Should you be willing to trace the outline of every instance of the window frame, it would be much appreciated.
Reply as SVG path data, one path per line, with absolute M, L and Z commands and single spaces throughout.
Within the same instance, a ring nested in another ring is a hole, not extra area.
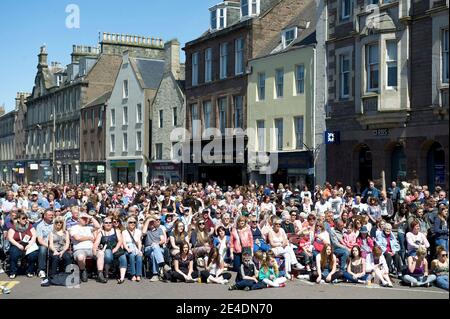
M 115 153 L 116 145 L 115 134 L 113 133 L 111 134 L 110 135 L 110 151 L 111 153 Z
M 141 131 L 136 131 L 136 151 L 142 151 L 142 135 Z
M 294 119 L 294 130 L 295 144 L 295 148 L 296 150 L 300 150 L 304 149 L 304 134 L 305 130 L 304 125 L 304 116 L 302 115 L 300 116 L 295 116 Z M 302 129 L 299 133 L 298 131 L 298 127 L 299 121 L 301 118 L 301 127 Z M 301 135 L 301 140 L 297 137 Z M 298 142 L 301 141 L 301 143 Z
M 352 14 L 353 1 L 351 0 L 340 0 L 339 13 L 340 21 L 345 22 L 349 21 Z M 348 9 L 348 13 L 347 15 L 343 15 L 345 14 L 344 10 L 344 6 L 346 3 L 347 1 L 348 3 L 349 8 L 345 7 L 345 9 Z
M 162 109 L 158 111 L 158 126 L 159 128 L 163 128 L 164 126 L 164 113 Z
M 301 95 L 305 94 L 305 65 L 303 64 L 299 64 L 295 66 L 295 75 L 296 91 L 296 95 Z M 299 83 L 301 83 L 301 91 L 299 88 Z M 301 70 L 303 71 L 299 74 L 299 70 Z M 300 74 L 302 75 L 301 78 L 299 76 Z
M 225 97 L 223 97 L 218 99 L 218 111 L 219 125 L 219 129 L 221 133 L 221 134 L 225 134 L 225 132 L 227 125 L 227 107 L 228 99 Z M 222 103 L 223 101 L 223 105 Z
M 398 86 L 398 43 L 396 39 L 392 39 L 394 40 L 386 40 L 385 43 L 385 55 L 386 59 L 385 63 L 386 63 L 385 69 L 386 75 L 386 89 L 391 90 L 395 90 Z M 390 65 L 392 65 L 395 64 L 396 73 L 395 74 L 396 84 L 395 86 L 389 85 L 389 73 Z M 390 59 L 389 52 L 389 47 L 387 46 L 394 44 L 395 48 L 395 59 Z
M 242 96 L 237 96 L 234 96 L 234 128 L 242 128 L 243 130 L 244 122 L 243 116 L 244 116 L 243 112 L 244 102 L 244 97 Z M 241 104 L 236 103 L 239 99 L 241 102 Z
M 199 83 L 199 52 L 194 52 L 192 55 L 191 59 L 192 67 L 192 76 L 191 80 L 192 82 L 192 86 L 197 86 Z
M 115 127 L 116 125 L 116 114 L 115 109 L 111 109 L 110 112 L 111 119 L 110 124 L 111 127 Z
M 141 123 L 143 122 L 142 111 L 142 103 L 137 103 L 136 111 L 137 119 L 136 118 L 137 122 L 137 123 Z
M 283 98 L 284 96 L 284 69 L 282 68 L 277 68 L 275 71 L 275 95 L 276 99 Z M 281 74 L 282 76 L 280 77 L 279 75 Z M 280 88 L 280 84 L 281 86 L 281 91 Z
M 286 29 L 282 31 L 282 40 L 283 48 L 285 48 L 291 44 L 291 43 L 297 39 L 298 35 L 298 28 L 296 27 L 293 27 Z M 286 35 L 293 31 L 293 36 L 292 40 L 288 43 L 286 43 Z
M 447 26 L 446 28 L 442 28 L 440 32 L 440 54 L 441 74 L 440 79 L 442 84 L 449 84 L 449 33 L 449 29 Z M 445 49 L 445 45 L 446 43 L 446 47 Z M 444 76 L 446 75 L 447 77 Z
M 276 136 L 275 137 L 276 144 L 275 147 L 275 151 L 281 151 L 283 150 L 284 142 L 283 133 L 284 127 L 283 118 L 275 118 L 274 121 L 274 127 Z M 280 127 L 277 126 L 277 123 L 281 123 L 281 129 L 280 131 Z
M 261 72 L 256 76 L 258 77 L 257 92 L 257 100 L 260 101 L 264 101 L 266 98 L 266 76 L 265 72 Z
M 351 87 L 350 83 L 351 81 L 351 57 L 350 52 L 346 52 L 339 55 L 339 95 L 340 99 L 347 99 L 350 97 Z M 344 85 L 344 80 L 347 75 L 348 77 L 348 92 L 346 93 L 344 92 L 345 88 Z M 348 70 L 344 70 L 344 60 L 348 60 Z
M 128 114 L 128 108 L 127 106 L 123 106 L 123 120 L 122 125 L 128 125 L 129 121 Z
M 226 42 L 220 44 L 220 79 L 226 79 L 228 75 L 228 43 Z
M 122 146 L 122 152 L 128 152 L 128 132 L 123 132 L 122 138 L 123 137 L 122 144 L 123 148 Z
M 128 79 L 124 80 L 123 79 L 122 94 L 122 99 L 128 99 L 129 95 L 129 84 Z
M 262 120 L 258 120 L 257 119 L 256 124 L 257 132 L 256 130 L 257 150 L 260 152 L 264 152 L 265 150 L 265 121 L 263 118 Z M 259 125 L 262 123 L 262 126 Z
M 206 50 L 205 48 L 205 53 L 204 57 L 205 61 L 205 83 L 211 82 L 212 80 L 213 75 L 212 64 L 213 55 L 212 52 L 212 48 L 207 48 Z
M 244 74 L 245 68 L 244 60 L 245 58 L 244 49 L 245 45 L 243 36 L 239 38 L 235 39 L 235 76 Z M 241 67 L 241 70 L 238 68 Z M 237 62 L 240 61 L 240 63 Z
M 366 89 L 367 92 L 378 92 L 380 88 L 380 62 L 379 47 L 379 43 L 377 42 L 373 42 L 365 45 L 365 60 L 366 76 L 366 80 L 367 84 Z M 376 65 L 377 67 L 376 71 L 378 72 L 377 77 L 377 87 L 372 87 L 371 74 L 376 70 L 371 70 L 371 65 Z M 370 50 L 371 46 L 376 48 L 377 56 L 377 62 L 375 63 L 371 63 L 370 60 L 371 56 L 370 54 Z

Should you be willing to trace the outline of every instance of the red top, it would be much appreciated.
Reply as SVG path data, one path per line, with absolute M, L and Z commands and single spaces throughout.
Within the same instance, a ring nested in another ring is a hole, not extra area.
M 15 230 L 13 238 L 16 242 L 21 243 L 28 243 L 31 239 L 33 235 L 32 234 L 31 230 L 33 227 L 31 222 L 25 232 L 20 232 L 15 229 L 15 225 L 11 228 Z

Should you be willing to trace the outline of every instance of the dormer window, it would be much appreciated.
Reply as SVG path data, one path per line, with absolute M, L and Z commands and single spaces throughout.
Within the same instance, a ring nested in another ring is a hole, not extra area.
M 294 28 L 290 28 L 283 31 L 282 38 L 283 48 L 285 48 L 291 44 L 297 37 L 298 34 L 297 29 L 298 31 L 297 27 L 292 27 Z
M 58 87 L 61 86 L 62 82 L 63 82 L 63 76 L 61 75 L 56 75 L 56 84 Z
M 259 15 L 260 11 L 260 0 L 241 0 L 241 17 L 255 16 Z
M 211 30 L 218 30 L 222 29 L 226 27 L 226 8 L 217 8 L 211 11 Z

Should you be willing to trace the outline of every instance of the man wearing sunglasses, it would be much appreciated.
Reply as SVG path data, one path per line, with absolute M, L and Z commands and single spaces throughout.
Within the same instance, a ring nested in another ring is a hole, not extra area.
M 160 216 L 153 215 L 148 217 L 144 224 L 142 231 L 143 234 L 146 235 L 144 245 L 144 254 L 146 258 L 148 258 L 152 265 L 152 271 L 153 275 L 150 282 L 155 282 L 160 280 L 159 276 L 163 277 L 162 276 L 163 266 L 165 265 L 164 258 L 163 246 L 165 243 L 165 236 L 164 232 L 160 227 Z
M 46 274 L 45 269 L 46 269 L 48 249 L 48 235 L 53 231 L 53 226 L 54 212 L 49 209 L 44 212 L 43 219 L 37 226 L 36 229 L 37 236 L 37 240 L 39 247 L 38 267 L 39 273 L 39 278 L 45 278 Z

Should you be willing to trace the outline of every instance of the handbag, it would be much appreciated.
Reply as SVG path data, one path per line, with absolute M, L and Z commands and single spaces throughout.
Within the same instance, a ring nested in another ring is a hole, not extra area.
M 324 247 L 324 243 L 316 241 L 316 237 L 313 244 L 314 249 L 319 252 L 321 252 L 322 251 Z
M 237 235 L 238 233 L 238 238 L 242 249 L 241 253 L 243 254 L 241 255 L 247 254 L 252 255 L 252 252 L 251 247 L 243 247 L 239 232 L 236 228 Z
M 126 253 L 126 252 L 121 246 L 113 255 L 114 259 L 116 259 L 120 257 Z M 108 240 L 106 244 L 106 247 L 112 250 L 117 244 L 117 242 L 112 241 Z M 117 236 L 116 230 L 114 228 L 114 232 L 116 235 Z M 102 236 L 106 236 L 103 233 L 102 231 Z

